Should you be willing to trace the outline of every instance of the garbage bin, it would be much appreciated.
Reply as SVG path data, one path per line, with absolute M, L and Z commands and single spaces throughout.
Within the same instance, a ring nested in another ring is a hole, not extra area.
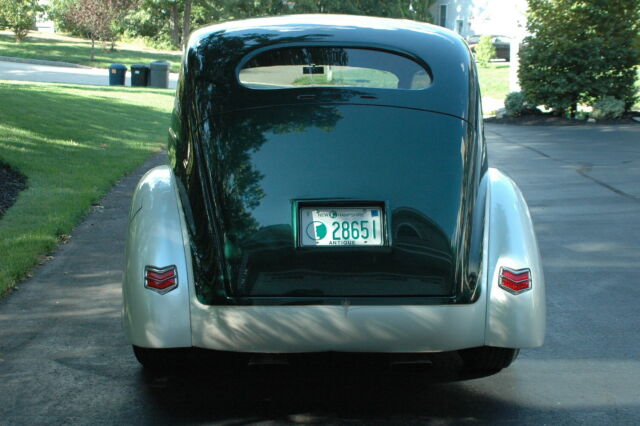
M 113 64 L 108 67 L 109 73 L 109 86 L 118 85 L 125 85 L 125 79 L 127 68 L 124 64 Z
M 150 69 L 149 86 L 152 87 L 164 88 L 168 88 L 169 82 L 169 77 L 170 63 L 165 61 L 154 61 L 150 63 Z
M 149 66 L 140 64 L 131 65 L 131 86 L 140 86 L 144 87 L 148 85 L 149 73 Z

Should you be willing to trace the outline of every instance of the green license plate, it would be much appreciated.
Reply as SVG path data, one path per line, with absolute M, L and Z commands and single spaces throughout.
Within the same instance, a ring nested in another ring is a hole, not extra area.
M 365 207 L 300 207 L 298 234 L 301 247 L 310 247 L 327 246 L 331 247 L 350 246 L 380 246 L 384 245 L 382 210 L 381 206 L 369 206 Z

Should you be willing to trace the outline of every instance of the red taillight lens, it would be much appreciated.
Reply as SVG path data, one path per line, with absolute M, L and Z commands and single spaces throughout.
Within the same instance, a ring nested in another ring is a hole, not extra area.
M 163 267 L 161 268 L 153 266 L 145 266 L 145 287 L 160 293 L 160 294 L 164 294 L 178 287 L 177 267 L 172 265 L 172 266 Z
M 523 269 L 515 270 L 504 267 L 500 269 L 499 286 L 509 292 L 514 294 L 518 294 L 531 288 L 531 282 L 530 269 Z

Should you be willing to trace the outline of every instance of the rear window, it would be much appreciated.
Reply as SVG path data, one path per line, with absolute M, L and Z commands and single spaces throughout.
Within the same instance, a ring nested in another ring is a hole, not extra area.
M 431 83 L 431 74 L 427 69 L 408 57 L 384 51 L 368 49 L 335 47 L 291 47 L 270 50 L 260 53 L 246 63 L 240 71 L 239 76 L 240 83 L 246 87 L 265 90 L 304 87 L 357 87 L 418 90 L 427 88 Z

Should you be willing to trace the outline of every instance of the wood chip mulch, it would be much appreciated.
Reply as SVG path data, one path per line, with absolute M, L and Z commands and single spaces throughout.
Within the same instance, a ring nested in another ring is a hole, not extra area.
M 7 164 L 0 162 L 0 219 L 8 209 L 10 207 L 14 204 L 20 191 L 26 189 L 26 178 L 21 174 L 13 169 Z

